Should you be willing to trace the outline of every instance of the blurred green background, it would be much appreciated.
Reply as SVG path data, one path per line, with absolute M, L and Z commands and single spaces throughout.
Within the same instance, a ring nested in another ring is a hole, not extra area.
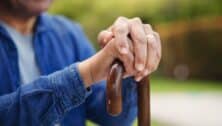
M 159 69 L 152 77 L 152 101 L 154 105 L 160 101 L 168 94 L 172 94 L 172 98 L 176 100 L 173 96 L 179 95 L 183 93 L 189 96 L 195 93 L 202 98 L 208 103 L 208 96 L 216 97 L 215 100 L 210 102 L 222 101 L 221 93 L 222 91 L 222 28 L 222 0 L 111 0 L 107 1 L 103 0 L 92 0 L 88 1 L 84 0 L 55 0 L 49 12 L 55 14 L 63 15 L 74 21 L 79 22 L 83 27 L 86 33 L 97 49 L 99 49 L 96 41 L 97 35 L 100 31 L 109 27 L 115 20 L 118 16 L 125 16 L 129 18 L 136 17 L 140 17 L 144 23 L 152 24 L 154 29 L 160 33 L 162 42 L 163 56 Z M 180 126 L 180 122 L 170 121 L 171 113 L 163 117 L 157 114 L 158 112 L 154 106 L 152 109 L 153 126 Z M 204 123 L 214 123 L 218 125 L 222 125 L 221 121 L 210 120 L 210 121 Z M 221 112 L 221 108 L 215 108 L 219 111 L 212 114 L 213 117 Z M 197 105 L 201 106 L 202 101 L 199 103 L 192 102 L 188 104 Z M 196 125 L 201 125 L 197 119 L 193 118 Z M 161 98 L 157 97 L 159 94 L 163 94 Z M 178 105 L 179 110 L 184 108 Z M 182 125 L 188 124 L 185 120 Z M 169 122 L 165 118 L 169 117 Z M 202 121 L 205 118 L 209 117 L 202 117 Z M 191 100 L 195 97 L 192 95 Z M 185 116 L 189 119 L 192 117 Z M 214 104 L 222 104 L 221 102 Z M 211 110 L 210 108 L 202 108 Z M 94 124 L 86 124 L 90 126 Z M 164 110 L 162 114 L 166 113 Z M 175 117 L 173 120 L 177 120 Z

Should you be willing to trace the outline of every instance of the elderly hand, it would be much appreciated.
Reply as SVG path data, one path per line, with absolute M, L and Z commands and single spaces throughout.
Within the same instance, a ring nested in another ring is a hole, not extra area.
M 86 87 L 88 87 L 93 84 L 97 82 L 106 78 L 108 73 L 109 73 L 110 67 L 114 61 L 114 60 L 118 59 L 123 63 L 125 70 L 125 74 L 124 72 L 125 77 L 128 76 L 135 76 L 136 81 L 140 81 L 143 77 L 151 73 L 156 70 L 159 64 L 161 56 L 161 46 L 160 41 L 159 34 L 153 31 L 150 25 L 146 24 L 142 24 L 140 18 L 128 19 L 121 17 L 107 30 L 101 32 L 98 38 L 100 44 L 105 48 L 103 48 L 93 56 L 86 60 L 79 63 L 79 71 L 82 77 Z
M 156 70 L 159 64 L 161 57 L 161 43 L 160 38 L 158 33 L 152 30 L 152 27 L 148 24 L 143 24 L 140 18 L 126 19 L 128 18 L 123 17 L 119 17 L 111 27 L 106 30 L 103 31 L 99 34 L 98 39 L 100 46 L 103 47 L 109 43 L 113 38 L 115 38 L 117 50 L 122 55 L 120 60 L 123 62 L 126 72 L 129 73 L 134 76 L 136 81 L 140 81 L 143 77 L 148 75 Z M 126 53 L 131 51 L 132 50 L 133 51 L 133 69 L 131 64 L 132 56 L 130 56 L 129 57 L 130 53 Z M 130 44 L 128 40 L 128 39 L 132 40 Z M 131 49 L 130 49 L 130 45 L 132 45 L 132 49 Z

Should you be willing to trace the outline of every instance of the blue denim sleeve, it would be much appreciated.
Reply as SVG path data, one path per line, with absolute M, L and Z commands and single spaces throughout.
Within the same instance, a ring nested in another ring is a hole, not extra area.
M 87 90 L 86 90 L 77 69 L 77 64 L 74 64 L 60 71 L 58 71 L 48 76 L 43 76 L 31 83 L 20 87 L 14 92 L 0 97 L 0 125 L 8 126 L 17 125 L 27 126 L 30 125 L 36 126 L 43 125 L 48 125 L 46 126 L 52 125 L 63 118 L 64 114 L 73 108 L 78 106 L 84 102 L 87 97 L 92 92 Z

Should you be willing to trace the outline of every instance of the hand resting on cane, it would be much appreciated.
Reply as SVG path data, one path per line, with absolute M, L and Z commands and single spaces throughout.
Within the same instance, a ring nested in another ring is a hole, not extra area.
M 94 83 L 105 79 L 114 60 L 119 59 L 123 63 L 125 70 L 124 76 L 134 76 L 137 81 L 140 81 L 144 77 L 156 70 L 159 64 L 161 57 L 161 49 L 160 38 L 158 33 L 152 30 L 151 26 L 148 24 L 143 24 L 139 18 L 128 19 L 123 17 L 119 17 L 115 22 L 109 29 L 101 32 L 98 37 L 98 40 L 101 46 L 105 47 L 100 50 L 97 54 L 87 60 L 80 63 L 79 66 L 80 72 L 87 87 Z

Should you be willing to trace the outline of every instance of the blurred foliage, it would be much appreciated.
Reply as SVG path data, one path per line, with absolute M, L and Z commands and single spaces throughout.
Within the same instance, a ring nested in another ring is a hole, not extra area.
M 163 48 L 163 52 L 162 67 L 165 74 L 170 76 L 176 77 L 179 79 L 186 79 L 190 77 L 209 79 L 222 80 L 222 70 L 221 72 L 222 66 L 222 58 L 219 58 L 220 55 L 222 55 L 222 22 L 222 17 L 218 17 L 211 19 L 207 18 L 190 21 L 184 21 L 169 23 L 166 25 L 160 25 L 156 28 L 160 33 L 163 40 L 162 44 Z
M 186 79 L 192 77 L 197 77 L 207 79 L 218 79 L 222 80 L 221 73 L 222 62 L 221 58 L 216 57 L 222 54 L 221 35 L 222 29 L 221 25 L 222 19 L 217 17 L 222 16 L 222 0 L 118 0 L 111 0 L 107 1 L 103 0 L 92 0 L 88 1 L 82 0 L 56 0 L 50 9 L 50 13 L 63 15 L 82 24 L 87 34 L 97 48 L 98 47 L 96 43 L 97 34 L 102 30 L 108 28 L 115 20 L 118 16 L 135 17 L 141 17 L 144 22 L 152 24 L 154 29 L 160 32 L 163 45 L 163 61 L 158 74 L 162 74 L 180 79 Z
M 107 1 L 103 0 L 92 0 L 88 1 L 84 0 L 56 0 L 51 8 L 50 12 L 57 14 L 62 14 L 69 18 L 79 22 L 85 27 L 87 33 L 94 42 L 98 33 L 102 29 L 104 29 L 111 25 L 117 17 L 121 16 L 132 17 L 141 17 L 144 22 L 155 24 L 177 20 L 188 20 L 196 18 L 203 16 L 217 16 L 222 14 L 222 0 L 111 0 Z

